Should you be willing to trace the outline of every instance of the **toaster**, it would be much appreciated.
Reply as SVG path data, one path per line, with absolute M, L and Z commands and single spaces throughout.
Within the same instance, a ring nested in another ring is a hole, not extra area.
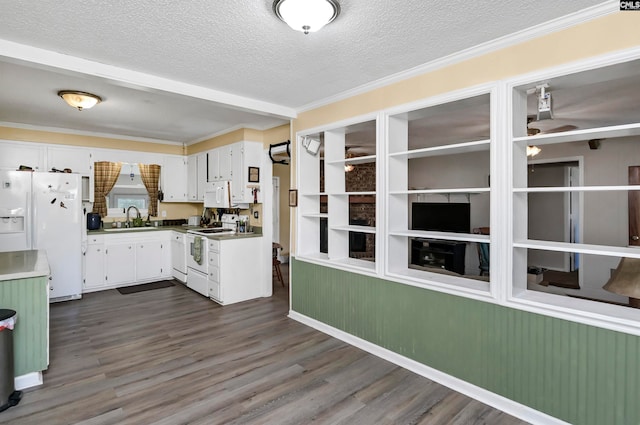
M 199 226 L 200 224 L 201 217 L 193 215 L 188 218 L 188 225 L 191 226 Z

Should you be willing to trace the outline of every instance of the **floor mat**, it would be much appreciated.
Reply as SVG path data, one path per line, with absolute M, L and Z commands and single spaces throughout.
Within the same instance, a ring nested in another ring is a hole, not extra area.
M 174 282 L 170 280 L 161 281 L 138 285 L 116 288 L 120 294 L 128 294 L 157 289 L 169 287 L 174 286 Z

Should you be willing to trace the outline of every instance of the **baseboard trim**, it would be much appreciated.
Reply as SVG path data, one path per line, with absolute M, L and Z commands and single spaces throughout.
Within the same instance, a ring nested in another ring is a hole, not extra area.
M 16 390 L 21 390 L 41 385 L 43 384 L 43 379 L 42 372 L 34 372 L 23 375 L 14 378 L 14 385 Z
M 355 336 L 299 313 L 290 310 L 288 317 L 372 354 L 465 395 L 509 414 L 524 421 L 534 424 L 555 425 L 570 425 L 563 421 L 472 384 L 447 374 Z

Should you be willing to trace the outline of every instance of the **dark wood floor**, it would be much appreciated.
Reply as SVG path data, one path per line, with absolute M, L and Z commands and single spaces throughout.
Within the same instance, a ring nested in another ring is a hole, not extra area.
M 22 403 L 0 414 L 0 423 L 26 424 L 279 424 L 466 424 L 519 424 L 523 422 L 287 318 L 288 292 L 277 283 L 274 297 L 222 307 L 179 285 L 124 296 L 115 290 L 86 294 L 82 300 L 53 304 L 51 308 L 51 345 L 50 366 L 44 377 L 44 386 L 25 392 Z

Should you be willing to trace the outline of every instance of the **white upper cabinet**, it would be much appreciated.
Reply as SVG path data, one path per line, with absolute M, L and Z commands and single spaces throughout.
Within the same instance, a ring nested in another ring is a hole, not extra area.
M 204 193 L 206 189 L 208 165 L 208 153 L 201 153 L 199 154 L 190 155 L 187 159 L 187 192 L 188 200 L 192 202 L 204 202 Z
M 162 188 L 164 195 L 164 202 L 183 202 L 187 201 L 187 161 L 186 157 L 180 156 L 165 156 L 163 162 L 161 173 Z
M 187 157 L 187 196 L 188 200 L 193 202 L 198 200 L 198 184 L 197 180 L 198 176 L 197 157 L 196 155 L 191 155 Z
M 231 180 L 232 167 L 231 164 L 231 144 L 213 149 L 208 152 L 208 181 L 216 181 Z
M 78 173 L 83 175 L 87 175 L 91 174 L 93 166 L 92 157 L 91 153 L 88 149 L 75 147 L 47 147 L 47 171 L 51 171 L 54 168 L 58 170 L 71 169 L 73 173 Z
M 252 203 L 254 200 L 253 189 L 259 188 L 260 182 L 260 171 L 262 148 L 262 144 L 258 142 L 239 142 L 231 145 L 232 183 L 232 202 L 237 203 Z
M 23 142 L 2 142 L 0 145 L 0 169 L 9 170 L 16 170 L 21 166 L 26 166 L 38 171 L 44 171 L 44 164 L 45 148 L 34 144 Z
M 208 171 L 208 158 L 206 153 L 201 153 L 196 156 L 197 169 L 196 178 L 197 202 L 204 202 L 204 195 L 206 188 L 207 179 Z

